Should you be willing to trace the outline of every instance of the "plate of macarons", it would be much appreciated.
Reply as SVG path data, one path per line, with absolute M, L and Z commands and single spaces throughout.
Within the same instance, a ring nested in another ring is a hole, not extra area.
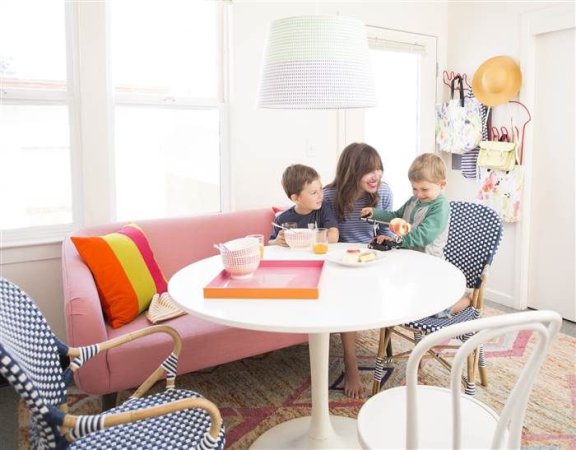
M 365 267 L 373 265 L 383 261 L 385 254 L 382 252 L 365 248 L 358 248 L 354 247 L 349 249 L 328 253 L 326 256 L 326 260 L 345 266 L 352 267 Z

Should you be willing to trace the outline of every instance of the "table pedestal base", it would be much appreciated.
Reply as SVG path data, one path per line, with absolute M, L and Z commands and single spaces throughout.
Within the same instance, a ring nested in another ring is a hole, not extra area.
M 357 436 L 357 423 L 356 419 L 338 416 L 330 416 L 330 420 L 334 432 L 329 434 L 325 439 L 314 439 L 309 437 L 310 425 L 311 417 L 302 417 L 284 422 L 272 428 L 259 437 L 250 447 L 251 450 L 296 449 L 359 449 L 360 447 Z

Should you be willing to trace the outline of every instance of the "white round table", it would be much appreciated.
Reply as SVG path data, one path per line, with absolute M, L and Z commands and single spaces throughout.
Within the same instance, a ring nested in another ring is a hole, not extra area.
M 205 299 L 202 290 L 223 268 L 220 256 L 215 256 L 199 261 L 182 269 L 171 278 L 168 286 L 170 295 L 184 309 L 190 313 L 211 321 L 235 327 L 262 331 L 308 333 L 311 371 L 312 415 L 284 422 L 267 431 L 252 444 L 251 449 L 315 449 L 360 448 L 357 438 L 355 419 L 330 415 L 328 392 L 329 333 L 372 329 L 397 325 L 431 315 L 453 305 L 465 291 L 465 278 L 457 268 L 439 258 L 408 250 L 394 250 L 384 253 L 378 262 L 359 267 L 349 267 L 329 261 L 325 262 L 319 284 L 319 298 L 314 300 L 276 299 Z M 278 260 L 311 260 L 324 259 L 326 255 L 315 255 L 309 250 L 299 250 L 269 245 L 265 250 L 265 259 Z M 338 252 L 350 246 L 366 248 L 366 244 L 330 244 L 329 252 Z

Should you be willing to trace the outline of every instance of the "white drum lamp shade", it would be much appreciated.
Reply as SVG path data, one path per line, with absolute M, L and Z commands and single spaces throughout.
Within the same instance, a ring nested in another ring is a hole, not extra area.
M 335 109 L 371 107 L 376 105 L 375 95 L 365 26 L 359 19 L 339 16 L 302 16 L 278 19 L 271 23 L 268 36 L 258 96 L 258 106 L 262 108 L 295 109 Z

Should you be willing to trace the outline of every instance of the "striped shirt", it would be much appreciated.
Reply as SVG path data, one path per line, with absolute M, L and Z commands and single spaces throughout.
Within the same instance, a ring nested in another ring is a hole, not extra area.
M 344 221 L 338 223 L 339 233 L 339 242 L 358 243 L 367 243 L 371 241 L 374 236 L 373 226 L 360 220 L 360 210 L 367 205 L 366 198 L 361 198 L 355 203 L 351 212 L 346 214 Z M 382 182 L 378 191 L 379 199 L 375 207 L 388 211 L 392 210 L 392 193 L 387 183 Z M 335 200 L 336 189 L 331 187 L 326 187 L 324 190 L 324 202 L 330 203 L 334 211 L 336 211 Z M 389 234 L 388 227 L 380 227 L 377 234 Z

